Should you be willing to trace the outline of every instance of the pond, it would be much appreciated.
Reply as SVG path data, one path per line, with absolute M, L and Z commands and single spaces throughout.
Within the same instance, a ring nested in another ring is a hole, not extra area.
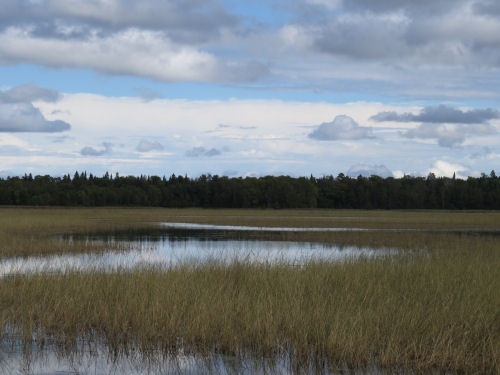
M 268 263 L 284 263 L 292 265 L 300 265 L 312 260 L 341 261 L 357 259 L 361 257 L 372 257 L 387 254 L 391 250 L 385 250 L 347 246 L 340 246 L 315 242 L 296 242 L 279 240 L 265 232 L 339 230 L 354 230 L 343 228 L 273 228 L 224 226 L 178 223 L 166 223 L 159 226 L 134 230 L 58 236 L 55 240 L 72 241 L 88 241 L 112 245 L 123 244 L 130 246 L 131 250 L 125 251 L 112 251 L 96 254 L 89 253 L 9 258 L 0 261 L 0 277 L 22 273 L 57 272 L 103 270 L 110 272 L 144 267 L 167 268 L 188 264 L 200 264 L 210 262 L 224 263 L 241 262 Z

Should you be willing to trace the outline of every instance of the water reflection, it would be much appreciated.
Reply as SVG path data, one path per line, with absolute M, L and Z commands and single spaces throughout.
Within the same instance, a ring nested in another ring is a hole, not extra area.
M 379 231 L 385 229 L 370 229 L 364 228 L 342 227 L 280 227 L 258 226 L 247 226 L 225 225 L 204 224 L 190 223 L 178 223 L 173 222 L 169 223 L 162 223 L 161 225 L 168 228 L 186 229 L 197 230 L 195 229 L 208 230 L 218 230 L 241 231 L 252 231 L 275 232 L 330 232 L 353 231 Z M 390 231 L 413 230 L 415 229 L 386 229 Z
M 353 371 L 344 369 L 340 370 L 330 368 L 326 362 L 297 366 L 290 355 L 285 353 L 278 354 L 272 358 L 259 359 L 249 356 L 214 354 L 203 354 L 184 353 L 182 350 L 170 355 L 157 351 L 145 353 L 140 351 L 130 351 L 125 354 L 111 353 L 103 347 L 62 353 L 53 348 L 36 351 L 0 349 L 0 375 L 15 374 L 24 375 L 62 375 L 119 374 L 123 375 L 148 374 L 152 375 L 183 374 L 189 375 L 202 374 L 298 374 L 324 374 L 381 375 L 390 373 L 375 368 Z
M 300 265 L 312 260 L 342 261 L 385 254 L 383 250 L 334 245 L 310 242 L 298 242 L 275 240 L 271 237 L 267 239 L 259 239 L 263 234 L 257 231 L 244 232 L 201 228 L 192 229 L 166 226 L 147 229 L 141 229 L 118 232 L 107 232 L 73 236 L 63 236 L 59 240 L 70 241 L 85 241 L 100 242 L 111 245 L 118 243 L 127 243 L 134 250 L 117 252 L 111 251 L 100 254 L 71 254 L 51 256 L 3 259 L 0 263 L 0 277 L 17 273 L 62 272 L 73 271 L 102 270 L 111 272 L 120 269 L 124 270 L 145 267 L 168 268 L 186 264 L 200 264 L 208 262 L 229 263 L 237 261 L 263 263 L 284 263 L 294 265 Z
M 230 225 L 220 225 L 176 222 L 160 223 L 160 225 L 167 228 L 185 230 L 211 231 L 240 232 L 251 232 L 266 233 L 267 236 L 272 233 L 287 232 L 416 232 L 439 233 L 451 233 L 461 235 L 475 235 L 500 236 L 500 230 L 470 228 L 472 229 L 460 228 L 371 228 L 347 227 L 280 227 L 258 226 Z

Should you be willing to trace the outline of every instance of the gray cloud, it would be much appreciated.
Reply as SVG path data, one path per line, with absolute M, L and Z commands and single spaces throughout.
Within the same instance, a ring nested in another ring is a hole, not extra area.
M 45 118 L 38 108 L 34 107 L 31 102 L 39 100 L 49 102 L 53 102 L 59 99 L 59 93 L 53 90 L 47 89 L 30 84 L 18 86 L 0 92 L 0 132 L 45 132 L 49 133 L 65 131 L 70 129 L 71 125 L 61 120 L 50 121 Z
M 369 177 L 373 175 L 384 177 L 392 177 L 393 174 L 386 166 L 382 165 L 358 164 L 351 166 L 347 172 L 347 175 L 351 177 L 356 177 L 360 175 L 365 177 Z
M 145 102 L 149 102 L 160 97 L 161 94 L 157 91 L 144 87 L 136 87 L 134 89 Z
M 8 103 L 30 102 L 35 101 L 55 102 L 60 99 L 61 95 L 57 91 L 37 86 L 31 83 L 28 84 L 20 85 L 4 91 L 0 92 L 0 101 Z
M 94 1 L 83 1 L 52 0 L 32 1 L 3 0 L 2 5 L 2 15 L 0 15 L 0 25 L 7 27 L 12 25 L 17 26 L 29 26 L 30 33 L 37 36 L 64 38 L 87 38 L 91 32 L 104 34 L 132 28 L 152 30 L 162 32 L 170 38 L 183 43 L 197 43 L 209 40 L 218 35 L 224 28 L 234 28 L 238 26 L 238 17 L 227 12 L 219 0 L 187 0 L 183 1 L 169 0 L 143 0 L 139 2 L 132 0 Z
M 453 147 L 462 144 L 468 135 L 487 135 L 495 133 L 495 129 L 489 124 L 445 124 L 423 123 L 416 128 L 409 130 L 401 134 L 405 137 L 410 138 L 431 139 L 436 140 L 440 146 L 447 147 Z
M 141 29 L 130 29 L 103 35 L 91 33 L 86 39 L 68 40 L 61 38 L 50 38 L 34 37 L 19 27 L 12 27 L 0 34 L 0 63 L 11 64 L 28 62 L 56 68 L 89 69 L 112 75 L 130 75 L 146 77 L 165 82 L 190 81 L 205 82 L 243 82 L 254 81 L 269 74 L 269 67 L 261 62 L 231 60 L 224 57 L 219 58 L 213 53 L 205 51 L 199 47 L 176 43 L 159 32 Z
M 107 142 L 103 142 L 102 144 L 102 148 L 101 149 L 97 149 L 93 147 L 87 146 L 81 149 L 80 154 L 83 156 L 100 156 L 111 153 L 112 151 L 112 144 Z
M 270 74 L 271 70 L 269 64 L 253 60 L 249 61 L 228 61 L 221 65 L 217 73 L 219 80 L 227 82 L 254 82 Z
M 164 148 L 159 142 L 155 141 L 141 140 L 136 147 L 137 151 L 142 153 L 145 152 L 158 151 L 162 151 Z
M 369 138 L 373 138 L 371 127 L 361 127 L 356 121 L 350 117 L 345 115 L 339 115 L 331 122 L 327 123 L 323 123 L 316 128 L 308 137 L 319 140 L 349 140 Z
M 471 72 L 477 68 L 500 67 L 500 19 L 496 16 L 500 10 L 499 1 L 461 0 L 424 0 L 420 1 L 406 0 L 388 0 L 382 1 L 360 0 L 337 1 L 339 8 L 318 6 L 319 3 L 328 3 L 328 1 L 294 0 L 302 5 L 296 8 L 297 16 L 293 25 L 299 27 L 300 35 L 311 41 L 312 51 L 345 57 L 361 62 L 372 61 L 395 64 L 390 70 L 407 69 L 413 76 L 415 68 L 425 63 L 425 67 L 460 66 Z M 470 11 L 470 5 L 477 4 L 475 13 Z M 491 15 L 486 21 L 484 15 Z M 307 15 L 298 14 L 299 11 Z
M 374 15 L 363 15 L 363 16 L 340 18 L 334 17 L 326 23 L 315 33 L 314 44 L 317 50 L 323 52 L 327 52 L 331 54 L 345 56 L 360 60 L 375 59 L 389 60 L 395 57 L 408 54 L 408 48 L 404 40 L 404 35 L 406 27 L 406 21 L 403 19 L 388 20 L 387 18 Z
M 48 132 L 46 133 L 59 132 L 69 130 L 71 126 L 67 123 L 59 120 L 51 121 L 46 120 L 38 108 L 36 108 L 30 103 L 0 103 L 0 132 Z
M 223 0 L 120 0 L 102 1 L 36 0 L 3 0 L 0 18 L 0 64 L 27 63 L 38 64 L 55 68 L 90 69 L 107 74 L 140 76 L 162 81 L 241 82 L 256 81 L 268 76 L 282 81 L 275 84 L 298 82 L 307 90 L 321 88 L 343 90 L 339 85 L 376 88 L 409 92 L 404 85 L 413 83 L 412 94 L 439 90 L 452 93 L 467 92 L 496 95 L 493 82 L 482 80 L 490 74 L 489 69 L 500 67 L 500 19 L 494 15 L 499 7 L 497 0 L 337 0 L 280 0 L 260 3 L 270 10 L 278 6 L 287 8 L 286 21 L 269 23 L 267 17 L 241 14 Z M 432 79 L 419 80 L 424 75 L 446 80 L 447 88 Z M 459 67 L 463 69 L 456 72 L 442 67 Z M 352 67 L 352 61 L 370 65 Z M 155 96 L 145 93 L 144 100 L 150 100 Z M 387 81 L 389 86 L 382 86 L 381 81 Z M 452 83 L 462 89 L 455 91 Z M 362 81 L 367 77 L 377 81 Z M 257 49 L 260 57 L 254 59 Z
M 220 38 L 228 33 L 240 34 L 243 23 L 241 17 L 231 13 L 221 0 L 147 0 L 77 1 L 53 0 L 27 1 L 3 0 L 0 18 L 0 64 L 31 63 L 57 68 L 92 69 L 106 74 L 142 76 L 162 81 L 241 82 L 254 81 L 270 73 L 267 64 L 249 59 L 230 59 L 223 53 L 219 59 L 216 52 Z M 150 100 L 157 96 L 140 90 L 145 100 Z M 206 49 L 202 48 L 208 43 L 212 43 Z
M 372 120 L 379 122 L 391 121 L 400 122 L 415 122 L 438 123 L 471 124 L 482 124 L 487 122 L 490 120 L 500 118 L 500 112 L 490 108 L 465 111 L 444 105 L 440 105 L 435 107 L 432 106 L 424 108 L 419 114 L 407 113 L 399 114 L 395 112 L 381 112 L 376 115 L 371 117 Z
M 399 114 L 395 112 L 381 112 L 372 117 L 371 119 L 378 122 L 392 121 L 397 122 L 422 122 L 417 128 L 409 130 L 401 134 L 405 137 L 409 138 L 432 139 L 437 141 L 440 146 L 447 147 L 453 147 L 462 144 L 468 135 L 486 135 L 495 133 L 495 128 L 488 123 L 490 120 L 500 118 L 500 112 L 490 108 L 465 111 L 444 105 L 425 107 L 419 114 L 407 113 Z
M 500 3 L 496 0 L 482 0 L 484 1 L 479 1 L 474 4 L 474 10 L 481 14 L 490 15 L 494 15 L 492 16 L 499 15 L 500 13 Z
M 211 157 L 220 155 L 222 152 L 219 150 L 214 148 L 208 149 L 203 148 L 205 147 L 195 147 L 190 150 L 186 151 L 185 155 L 189 157 Z
M 362 11 L 383 12 L 383 13 L 403 10 L 412 13 L 444 11 L 448 10 L 454 6 L 458 6 L 467 2 L 470 0 L 421 0 L 417 1 L 411 0 L 379 0 L 375 1 L 369 0 L 349 0 L 344 2 L 344 9 Z

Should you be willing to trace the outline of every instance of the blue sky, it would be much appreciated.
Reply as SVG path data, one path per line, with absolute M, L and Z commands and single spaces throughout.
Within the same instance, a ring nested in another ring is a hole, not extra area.
M 495 0 L 376 1 L 362 0 L 183 0 L 91 0 L 0 0 L 0 176 L 29 173 L 58 175 L 82 169 L 99 175 L 107 171 L 123 174 L 223 174 L 234 176 L 285 174 L 296 176 L 346 173 L 389 176 L 439 174 L 465 177 L 500 168 L 500 7 Z

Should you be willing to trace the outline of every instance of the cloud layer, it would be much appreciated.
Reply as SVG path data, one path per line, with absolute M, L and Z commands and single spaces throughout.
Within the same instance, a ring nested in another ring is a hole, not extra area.
M 165 148 L 159 143 L 160 142 L 154 141 L 143 140 L 145 139 L 141 140 L 140 141 L 136 147 L 136 151 L 143 153 L 147 152 L 156 151 L 161 151 Z
M 90 1 L 70 0 L 50 0 L 30 1 L 4 0 L 2 4 L 3 10 L 0 16 L 0 24 L 5 28 L 14 25 L 30 26 L 30 33 L 36 36 L 52 36 L 62 38 L 84 38 L 90 30 L 97 30 L 103 33 L 110 33 L 125 29 L 134 28 L 162 31 L 172 39 L 187 42 L 198 42 L 214 36 L 220 34 L 224 28 L 234 27 L 237 22 L 236 17 L 228 13 L 219 1 L 213 0 L 186 0 L 181 2 L 174 0 L 143 0 L 139 2 L 131 0 L 96 0 Z
M 413 90 L 420 92 L 442 90 L 445 82 L 447 95 L 457 95 L 457 86 L 470 93 L 482 88 L 481 95 L 496 95 L 486 80 L 493 70 L 500 68 L 500 20 L 497 2 L 491 0 L 385 1 L 295 0 L 277 5 L 272 2 L 260 3 L 260 13 L 244 12 L 249 5 L 244 2 L 227 2 L 220 0 L 146 0 L 138 2 L 127 0 L 98 0 L 85 2 L 74 0 L 44 0 L 30 1 L 4 0 L 0 17 L 0 64 L 31 63 L 57 68 L 90 69 L 106 74 L 139 76 L 165 82 L 193 81 L 202 82 L 252 82 L 256 80 L 275 87 L 296 83 L 311 90 L 328 88 L 342 91 L 346 85 L 337 85 L 348 79 L 350 87 L 363 87 L 356 76 L 362 75 L 382 89 L 388 89 L 382 82 L 391 82 L 390 89 Z M 276 15 L 276 9 L 287 9 L 286 17 Z M 443 67 L 456 69 L 443 76 Z
M 67 135 L 0 133 L 1 161 L 2 169 L 22 174 L 27 171 L 34 173 L 68 173 L 76 169 L 94 173 L 118 172 L 122 175 L 133 174 L 182 175 L 197 176 L 203 173 L 243 175 L 289 174 L 294 175 L 336 175 L 341 172 L 351 175 L 425 175 L 438 159 L 464 168 L 474 174 L 498 168 L 500 158 L 500 136 L 497 132 L 483 136 L 467 133 L 461 147 L 438 147 L 436 138 L 427 138 L 421 133 L 400 137 L 402 127 L 395 124 L 378 123 L 369 119 L 380 112 L 421 113 L 414 106 L 406 107 L 361 102 L 344 104 L 255 100 L 199 101 L 160 99 L 147 102 L 139 98 L 115 98 L 85 94 L 64 94 L 58 102 L 36 101 L 41 113 L 52 114 L 56 108 L 64 120 L 75 125 Z M 492 119 L 492 124 L 450 124 L 426 123 L 434 129 L 440 126 L 468 128 L 496 126 Z M 451 137 L 449 131 L 426 136 L 445 139 Z M 405 123 L 406 131 L 418 131 L 414 123 Z M 313 137 L 308 133 L 315 133 L 323 141 Z M 168 144 L 168 152 L 159 148 Z
M 417 128 L 411 129 L 401 133 L 404 137 L 436 140 L 440 146 L 447 147 L 452 147 L 462 144 L 468 136 L 481 136 L 494 134 L 496 130 L 488 121 L 500 118 L 500 112 L 491 108 L 481 109 L 475 109 L 467 111 L 443 105 L 433 107 L 424 107 L 419 114 L 415 114 L 408 112 L 400 114 L 393 111 L 381 112 L 371 117 L 371 119 L 377 122 L 422 122 Z
M 102 144 L 102 148 L 98 149 L 95 148 L 90 146 L 87 146 L 81 149 L 80 154 L 83 156 L 102 156 L 108 154 L 112 152 L 112 144 L 107 142 L 103 142 Z
M 3 10 L 0 16 L 0 64 L 31 63 L 58 68 L 92 69 L 99 72 L 115 75 L 134 75 L 167 82 L 178 81 L 218 82 L 251 81 L 267 73 L 267 67 L 251 59 L 245 61 L 218 57 L 203 46 L 207 43 L 219 39 L 226 30 L 236 30 L 239 18 L 229 13 L 220 1 L 214 0 L 189 0 L 181 2 L 174 0 L 147 0 L 139 2 L 128 0 L 64 1 L 58 0 L 23 1 L 7 0 L 2 3 Z
M 495 130 L 491 125 L 485 124 L 469 125 L 471 124 L 442 124 L 424 123 L 413 129 L 411 129 L 403 133 L 403 136 L 410 138 L 431 139 L 436 140 L 440 146 L 447 147 L 453 147 L 462 144 L 468 136 L 487 135 L 495 134 Z
M 188 157 L 196 158 L 203 157 L 212 157 L 216 156 L 221 155 L 221 151 L 215 148 L 207 149 L 203 147 L 195 147 L 190 150 L 186 151 L 185 155 Z
M 435 107 L 431 106 L 423 108 L 419 114 L 408 113 L 399 114 L 393 111 L 389 112 L 381 112 L 371 118 L 375 121 L 380 122 L 388 121 L 403 122 L 414 122 L 437 123 L 466 124 L 484 124 L 490 120 L 500 118 L 500 112 L 490 108 L 465 111 L 444 105 L 440 105 Z

